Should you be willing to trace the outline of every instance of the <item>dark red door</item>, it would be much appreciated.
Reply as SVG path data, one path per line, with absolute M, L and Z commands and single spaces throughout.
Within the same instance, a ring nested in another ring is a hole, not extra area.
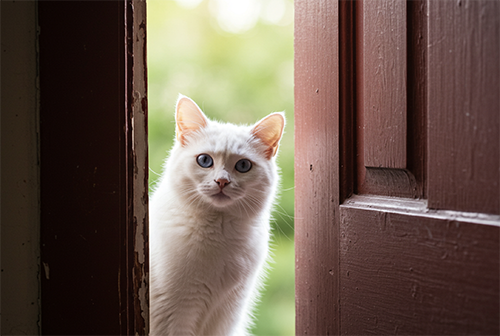
M 428 1 L 374 0 L 359 2 L 332 2 L 297 0 L 296 5 L 296 103 L 296 278 L 297 334 L 499 334 L 500 136 L 500 3 L 493 1 Z

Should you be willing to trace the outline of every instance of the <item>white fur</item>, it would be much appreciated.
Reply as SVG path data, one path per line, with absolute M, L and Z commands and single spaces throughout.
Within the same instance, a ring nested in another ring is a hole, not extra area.
M 177 140 L 166 162 L 164 172 L 150 202 L 150 250 L 151 280 L 150 287 L 151 335 L 247 335 L 251 322 L 251 312 L 263 275 L 263 268 L 269 253 L 270 213 L 278 183 L 277 169 L 274 158 L 268 159 L 262 154 L 267 147 L 252 134 L 252 127 L 221 123 L 208 120 L 207 126 L 192 134 L 184 146 Z M 198 165 L 196 159 L 199 154 L 208 154 L 215 160 L 212 168 L 203 168 Z M 248 173 L 240 173 L 234 168 L 237 161 L 243 158 L 250 160 L 253 165 Z M 214 180 L 219 178 L 229 178 L 231 182 L 224 188 L 225 197 L 212 197 L 220 189 Z

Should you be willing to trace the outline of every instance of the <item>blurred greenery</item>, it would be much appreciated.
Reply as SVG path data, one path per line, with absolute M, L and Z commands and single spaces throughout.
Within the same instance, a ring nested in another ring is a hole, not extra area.
M 254 335 L 294 335 L 294 274 L 293 215 L 294 211 L 293 164 L 293 6 L 292 0 L 166 0 L 148 0 L 148 37 L 148 78 L 150 183 L 152 187 L 162 170 L 162 164 L 173 143 L 174 135 L 174 108 L 178 93 L 192 97 L 210 118 L 235 123 L 252 124 L 273 111 L 285 111 L 287 120 L 286 132 L 282 140 L 278 160 L 282 178 L 280 198 L 273 215 L 273 261 L 270 265 L 266 286 L 256 312 L 256 324 L 253 330 Z M 253 20 L 232 30 L 222 21 L 220 12 L 229 2 L 232 6 L 238 2 L 253 7 Z

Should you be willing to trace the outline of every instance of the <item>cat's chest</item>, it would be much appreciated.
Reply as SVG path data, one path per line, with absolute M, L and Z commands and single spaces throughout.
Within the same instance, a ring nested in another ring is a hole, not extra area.
M 267 240 L 266 233 L 259 228 L 251 225 L 251 223 L 243 223 L 227 219 L 221 218 L 209 223 L 198 223 L 198 226 L 187 228 L 186 243 L 186 248 L 185 252 L 190 256 L 189 261 L 196 265 L 196 269 L 202 270 L 201 275 L 209 275 L 215 278 L 221 278 L 226 277 L 232 279 L 246 277 L 248 271 L 255 268 L 265 257 L 267 249 Z M 247 227 L 241 227 L 241 225 L 247 225 Z
M 254 227 L 249 223 L 245 223 L 240 221 L 223 218 L 217 218 L 213 220 L 197 222 L 191 225 L 186 228 L 186 237 L 192 249 L 207 256 L 215 256 L 219 257 L 226 256 L 236 256 L 240 254 L 247 255 L 253 250 L 256 242 L 261 234 L 259 228 Z

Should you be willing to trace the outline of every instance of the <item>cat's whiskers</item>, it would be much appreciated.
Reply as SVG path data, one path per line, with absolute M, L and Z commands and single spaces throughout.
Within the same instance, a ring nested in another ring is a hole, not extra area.
M 245 213 L 246 213 L 247 217 L 250 217 L 249 213 L 248 212 L 248 211 L 244 205 L 244 199 L 240 199 L 236 204 L 237 204 L 238 208 L 242 208 Z
M 248 207 L 249 211 L 250 209 L 252 213 L 257 213 L 261 207 L 263 203 L 260 199 L 254 196 L 249 193 L 246 197 L 242 198 L 241 201 L 243 205 Z
M 274 227 L 276 227 L 288 241 L 292 242 L 294 240 L 289 237 L 288 236 L 281 227 L 281 226 L 278 225 L 277 221 L 274 221 Z M 293 229 L 293 227 L 283 218 L 279 212 L 277 212 L 278 214 L 283 220 L 287 225 Z
M 253 189 L 253 191 L 248 193 L 248 198 L 253 201 L 258 205 L 260 206 L 264 204 L 263 198 L 264 200 L 265 198 L 265 192 L 261 190 Z M 254 192 L 261 194 L 257 196 L 253 195 L 253 192 Z
M 249 212 L 255 215 L 258 211 L 252 204 L 248 199 L 243 199 L 242 202 L 244 208 L 247 214 Z M 249 216 L 250 218 L 250 215 L 246 215 Z
M 283 207 L 278 203 L 274 204 L 279 207 L 282 211 L 275 209 L 272 211 L 274 212 L 280 215 L 280 216 L 285 222 L 289 227 L 293 229 L 293 226 L 287 221 L 289 220 L 294 221 L 295 219 L 296 218 L 292 215 L 289 215 Z
M 184 195 L 182 196 L 186 197 L 186 201 L 188 202 L 187 207 L 187 208 L 191 208 L 191 207 L 196 201 L 197 205 L 196 203 L 197 207 L 201 201 L 202 203 L 202 195 L 200 195 L 197 191 L 192 189 L 192 188 L 187 187 L 183 187 L 180 191 L 184 193 Z

